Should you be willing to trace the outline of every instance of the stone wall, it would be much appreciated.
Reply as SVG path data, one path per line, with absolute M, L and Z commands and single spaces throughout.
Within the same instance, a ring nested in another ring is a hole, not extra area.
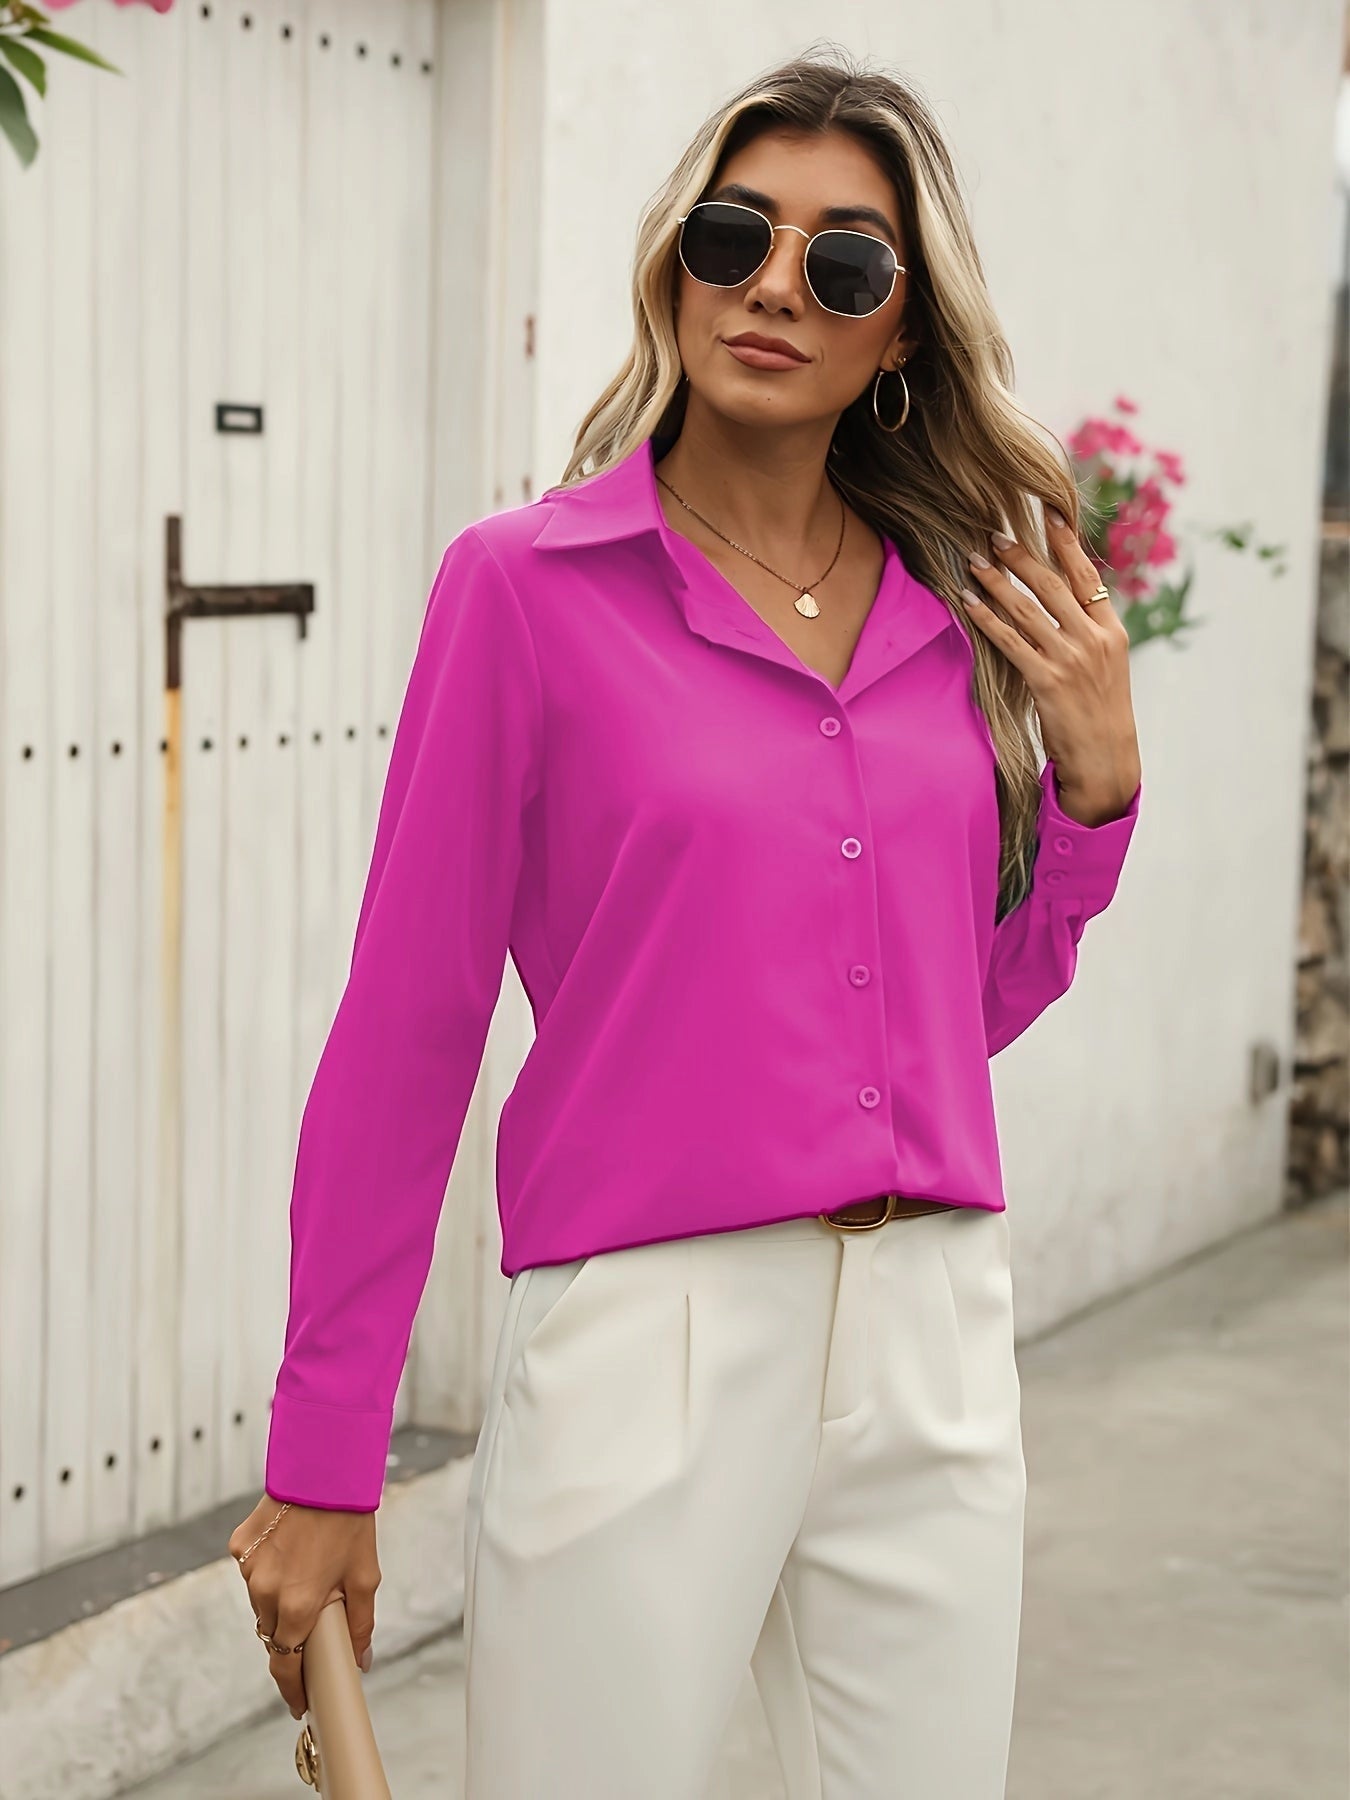
M 1297 975 L 1297 1022 L 1285 1204 L 1295 1205 L 1329 1193 L 1350 1183 L 1350 797 L 1350 526 L 1335 507 L 1324 523 L 1312 714 L 1309 732 L 1304 877 Z

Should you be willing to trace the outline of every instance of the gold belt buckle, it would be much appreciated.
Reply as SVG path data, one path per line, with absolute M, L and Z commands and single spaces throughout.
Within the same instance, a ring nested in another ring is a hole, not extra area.
M 894 1216 L 896 1205 L 901 1197 L 895 1193 L 888 1193 L 885 1197 L 885 1209 L 880 1217 L 872 1220 L 838 1219 L 828 1212 L 823 1212 L 818 1215 L 831 1228 L 841 1232 L 866 1232 L 880 1228 Z

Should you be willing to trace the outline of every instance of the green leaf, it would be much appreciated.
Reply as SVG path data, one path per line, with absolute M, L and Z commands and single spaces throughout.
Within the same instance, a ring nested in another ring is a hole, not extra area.
M 40 96 L 45 96 L 46 90 L 45 66 L 41 57 L 25 46 L 21 39 L 0 35 L 0 53 L 7 57 L 13 66 L 30 84 Z
M 38 141 L 28 119 L 22 91 L 7 70 L 0 68 L 0 129 L 13 147 L 23 168 L 30 166 L 37 153 Z
M 70 56 L 119 75 L 124 72 L 98 55 L 94 50 L 77 41 L 43 27 L 34 27 L 26 34 L 29 38 Z

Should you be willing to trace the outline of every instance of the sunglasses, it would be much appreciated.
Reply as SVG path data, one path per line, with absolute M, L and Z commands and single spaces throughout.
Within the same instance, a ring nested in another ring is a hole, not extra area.
M 905 272 L 890 244 L 877 236 L 848 229 L 826 229 L 811 236 L 798 226 L 774 225 L 760 211 L 736 202 L 701 201 L 680 219 L 679 258 L 691 277 L 705 285 L 732 289 L 749 280 L 769 258 L 777 230 L 795 231 L 808 239 L 804 252 L 804 273 L 813 296 L 825 310 L 844 317 L 861 318 L 873 313 L 891 297 L 899 273 Z

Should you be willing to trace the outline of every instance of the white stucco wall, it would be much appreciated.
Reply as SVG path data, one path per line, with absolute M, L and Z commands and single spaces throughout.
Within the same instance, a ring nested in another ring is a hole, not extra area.
M 1316 547 L 1330 311 L 1327 275 L 1342 0 L 1138 0 L 1127 10 L 1032 0 L 908 6 L 865 0 L 732 6 L 696 0 L 666 9 L 635 0 L 551 0 L 547 3 L 536 467 L 540 487 L 557 478 L 578 419 L 620 361 L 629 333 L 629 265 L 637 215 L 708 108 L 751 76 L 820 37 L 896 65 L 921 84 L 946 125 L 966 182 L 983 259 L 1016 360 L 1019 398 L 1061 436 L 1123 390 L 1140 404 L 1140 433 L 1185 458 L 1184 515 L 1213 525 L 1255 518 L 1262 536 L 1291 546 L 1284 579 L 1199 541 L 1193 610 L 1208 619 L 1184 651 L 1155 643 L 1134 658 L 1146 798 L 1115 904 L 1087 929 L 1075 988 L 994 1063 L 1024 1333 L 1279 1207 L 1284 1154 Z M 1281 1053 L 1281 1088 L 1254 1105 L 1248 1097 L 1249 1052 L 1261 1040 Z

